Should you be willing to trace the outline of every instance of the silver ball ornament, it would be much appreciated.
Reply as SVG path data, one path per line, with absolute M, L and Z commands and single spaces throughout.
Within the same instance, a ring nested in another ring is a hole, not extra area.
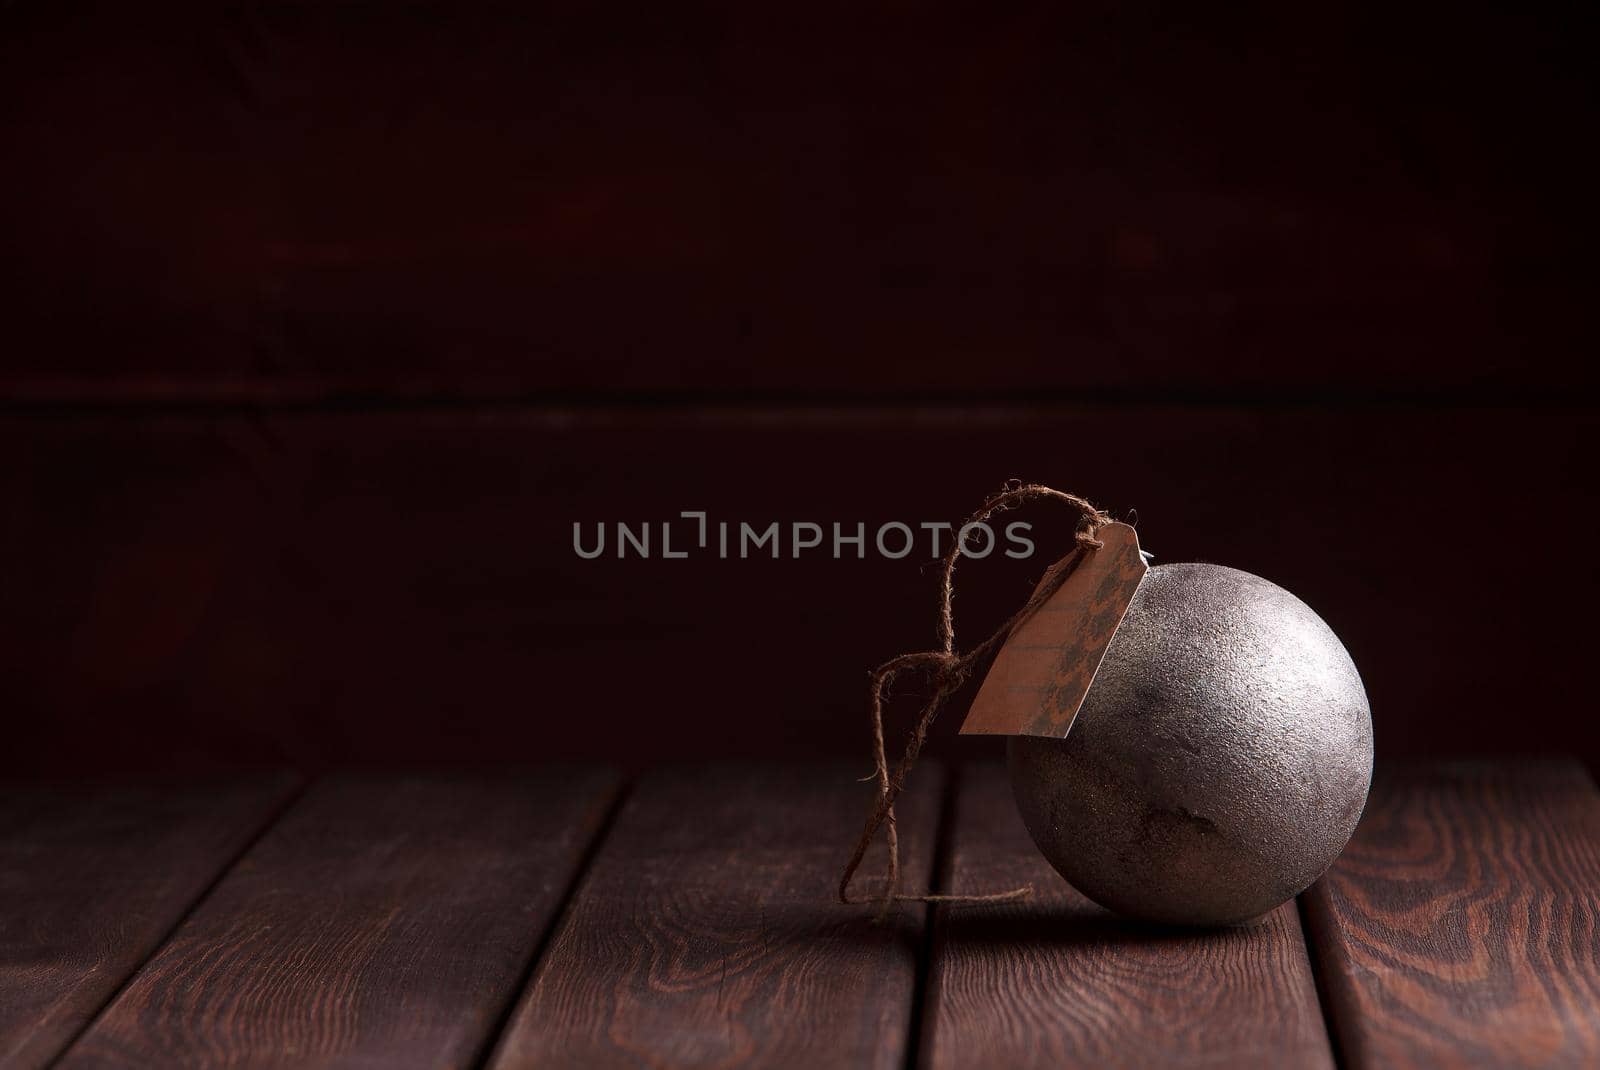
M 1333 631 L 1303 602 L 1268 581 L 1237 570 L 1209 564 L 1170 564 L 1151 567 L 1138 587 L 1066 738 L 1011 737 L 1007 748 L 1011 780 L 1023 821 L 1042 853 L 1070 884 L 1101 905 L 1126 916 L 1163 923 L 1210 925 L 1239 923 L 1260 917 L 1309 886 L 1339 855 L 1360 817 L 1370 784 L 1373 744 L 1369 704 L 1355 665 Z

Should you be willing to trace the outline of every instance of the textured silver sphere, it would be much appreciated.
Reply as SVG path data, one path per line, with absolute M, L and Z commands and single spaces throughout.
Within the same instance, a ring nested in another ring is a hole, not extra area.
M 1310 608 L 1282 588 L 1248 573 L 1209 564 L 1170 564 L 1149 569 L 1135 594 L 1066 739 L 1011 737 L 1008 748 L 1011 781 L 1022 818 L 1040 850 L 1067 881 L 1099 904 L 1129 917 L 1174 924 L 1230 924 L 1257 918 L 1305 889 L 1331 864 L 1347 842 L 1362 812 L 1372 775 L 1372 729 L 1368 702 L 1356 668 L 1335 634 Z

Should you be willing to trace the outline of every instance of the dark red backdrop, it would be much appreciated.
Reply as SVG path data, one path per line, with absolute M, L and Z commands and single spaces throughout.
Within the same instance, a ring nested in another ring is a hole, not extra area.
M 1594 526 L 1594 86 L 1575 26 L 1528 12 L 1426 14 L 1351 7 L 1194 13 L 1133 4 L 942 7 L 859 5 L 780 16 L 741 4 L 613 10 L 509 5 L 84 5 L 14 2 L 0 10 L 0 457 L 1 695 L 12 767 L 364 760 L 852 752 L 861 746 L 865 668 L 933 638 L 928 561 L 578 561 L 572 522 L 664 520 L 687 508 L 748 522 L 955 519 L 1008 476 L 1044 480 L 1139 514 L 1144 541 L 1164 560 L 1207 558 L 1258 572 L 1300 593 L 1344 636 L 1368 682 L 1383 752 L 1600 749 L 1584 687 L 1600 583 L 1586 541 Z M 1024 597 L 1043 562 L 988 562 L 965 570 L 960 607 L 972 637 Z

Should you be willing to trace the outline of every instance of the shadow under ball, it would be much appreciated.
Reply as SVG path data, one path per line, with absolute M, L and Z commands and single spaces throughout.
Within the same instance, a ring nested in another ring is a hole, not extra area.
M 1128 917 L 1173 924 L 1232 924 L 1259 917 L 1303 890 L 1325 871 L 1346 844 L 1362 812 L 1371 779 L 1372 731 L 1368 702 L 1356 668 L 1338 638 L 1310 608 L 1283 589 L 1249 573 L 1204 563 L 1153 566 L 1141 581 L 1066 738 L 1011 737 L 1008 748 L 1010 779 L 1023 820 L 1041 852 L 1070 884 L 1098 903 Z

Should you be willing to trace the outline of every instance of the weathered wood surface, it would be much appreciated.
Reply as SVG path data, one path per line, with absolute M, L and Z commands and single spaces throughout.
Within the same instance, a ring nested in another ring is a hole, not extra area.
M 961 774 L 949 820 L 943 888 L 974 893 L 1033 883 L 1031 903 L 938 909 L 930 938 L 923 908 L 905 905 L 879 924 L 870 908 L 835 905 L 831 883 L 871 794 L 846 768 L 794 765 L 663 769 L 641 781 L 600 840 L 619 782 L 596 771 L 459 777 L 343 777 L 317 784 L 274 823 L 294 786 L 287 775 L 226 783 L 12 789 L 0 804 L 0 1066 L 40 1067 L 66 1049 L 63 1066 L 451 1066 L 728 1065 L 988 1067 L 1147 1065 L 1332 1066 L 1416 1066 L 1600 1066 L 1600 792 L 1576 763 L 1449 764 L 1380 776 L 1356 840 L 1304 900 L 1310 956 L 1292 903 L 1255 926 L 1203 933 L 1120 922 L 1070 890 L 1039 856 L 1017 818 L 1003 769 L 980 765 Z M 942 772 L 923 767 L 900 811 L 908 889 L 933 884 Z
M 867 808 L 869 793 L 848 768 L 791 766 L 668 770 L 648 777 L 632 795 L 577 894 L 493 1061 L 495 1068 L 625 1066 L 680 1067 L 758 1066 L 899 1068 L 906 1058 L 925 908 L 906 905 L 880 924 L 872 907 L 840 905 L 833 898 L 833 882 Z M 906 888 L 925 887 L 931 875 L 940 772 L 931 765 L 921 767 L 899 809 Z M 862 887 L 871 888 L 882 859 L 875 851 L 863 873 Z
M 155 950 L 193 904 L 287 800 L 296 782 L 289 774 L 263 774 L 227 780 L 144 783 L 12 784 L 0 796 L 0 1066 L 20 1069 L 45 1065 L 86 1025 L 130 974 Z
M 467 1065 L 486 1049 L 615 794 L 615 776 L 595 770 L 447 778 L 340 778 L 319 783 L 246 855 L 68 1053 L 63 1066 L 299 1066 L 438 1067 Z
M 938 1070 L 973 1067 L 1256 1066 L 1332 1067 L 1332 1055 L 1294 903 L 1286 904 L 1257 925 L 1210 931 L 1176 930 L 1119 921 L 1071 889 L 1040 856 L 1017 815 L 1004 769 L 986 764 L 964 770 L 959 780 L 947 888 L 955 893 L 984 893 L 1031 883 L 1034 897 L 1021 903 L 939 908 L 921 1048 L 921 1065 Z
M 1350 1067 L 1481 1065 L 1594 1067 L 1600 1064 L 1600 796 L 1585 769 L 1573 762 L 1531 762 L 1515 765 L 1451 764 L 1380 777 L 1350 848 L 1304 899 L 1342 1056 Z

